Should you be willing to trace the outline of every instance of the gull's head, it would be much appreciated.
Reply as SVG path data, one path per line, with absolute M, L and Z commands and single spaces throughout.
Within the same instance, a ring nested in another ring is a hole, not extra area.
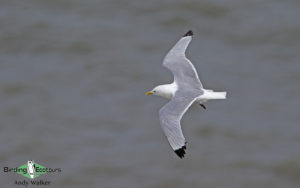
M 161 97 L 168 98 L 168 99 L 172 98 L 174 92 L 175 92 L 172 86 L 170 85 L 172 84 L 168 84 L 164 85 L 161 85 L 157 86 L 150 91 L 147 92 L 146 95 L 156 95 Z

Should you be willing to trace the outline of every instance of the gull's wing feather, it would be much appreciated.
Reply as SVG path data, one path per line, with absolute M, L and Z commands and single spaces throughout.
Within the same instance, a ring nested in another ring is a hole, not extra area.
M 177 155 L 181 158 L 183 158 L 185 153 L 186 146 L 186 142 L 181 129 L 180 121 L 182 117 L 187 110 L 196 99 L 199 93 L 195 92 L 189 92 L 177 91 L 172 99 L 165 105 L 160 109 L 159 113 L 160 123 L 167 138 L 171 146 Z
M 174 76 L 174 80 L 180 88 L 180 86 L 191 86 L 196 89 L 201 89 L 203 88 L 202 84 L 199 79 L 197 72 L 195 68 L 188 58 L 186 58 L 185 53 L 186 50 L 189 44 L 192 39 L 192 35 L 193 35 L 192 31 L 188 31 L 173 47 L 167 54 L 164 59 L 162 64 L 172 72 Z

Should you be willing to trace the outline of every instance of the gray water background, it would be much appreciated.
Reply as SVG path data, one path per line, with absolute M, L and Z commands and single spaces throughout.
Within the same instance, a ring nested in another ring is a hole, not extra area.
M 62 173 L 42 175 L 40 179 L 51 180 L 51 187 L 168 187 L 241 188 L 296 188 L 300 187 L 300 86 L 300 2 L 296 0 L 249 0 L 175 1 L 77 0 L 1 0 L 0 5 L 0 144 L 1 187 L 23 187 L 14 185 L 14 181 L 24 179 L 21 175 L 3 173 L 3 166 L 17 167 L 32 159 L 45 167 L 62 168 Z M 187 156 L 180 160 L 171 149 L 159 125 L 158 111 L 167 101 L 161 98 L 145 96 L 144 93 L 159 84 L 172 82 L 172 74 L 160 65 L 164 55 L 187 29 L 193 29 L 195 36 L 186 54 L 193 61 L 205 88 L 228 92 L 228 100 L 207 102 L 207 111 L 196 105 L 192 106 L 182 120 L 183 130 L 188 142 Z

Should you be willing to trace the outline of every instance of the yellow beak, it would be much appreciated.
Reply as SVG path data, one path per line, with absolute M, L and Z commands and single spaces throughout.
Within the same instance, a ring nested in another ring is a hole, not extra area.
M 152 95 L 154 93 L 150 91 L 149 91 L 144 95 Z

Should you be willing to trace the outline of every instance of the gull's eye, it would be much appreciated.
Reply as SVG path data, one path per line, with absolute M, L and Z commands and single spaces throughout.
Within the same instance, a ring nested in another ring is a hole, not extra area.
M 155 93 L 156 93 L 156 91 L 152 91 Z

